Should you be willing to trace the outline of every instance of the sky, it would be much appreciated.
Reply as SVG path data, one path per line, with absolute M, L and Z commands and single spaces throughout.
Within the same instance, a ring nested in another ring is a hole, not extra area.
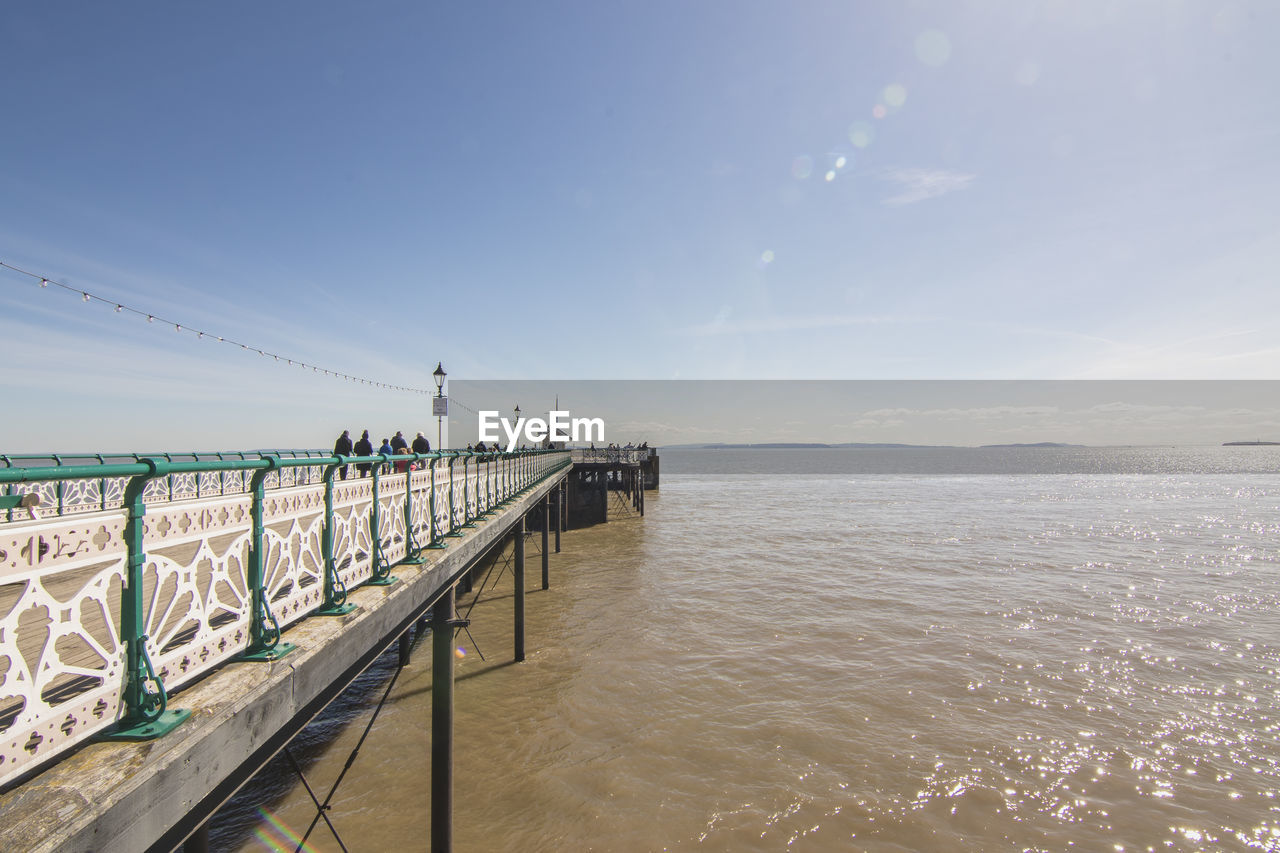
M 551 410 L 563 412 L 557 421 L 599 419 L 604 435 L 583 429 L 571 443 L 676 445 L 718 443 L 885 443 L 964 446 L 1052 442 L 1091 445 L 1219 445 L 1228 441 L 1253 441 L 1280 434 L 1280 381 L 1262 380 L 949 380 L 462 380 L 454 384 L 456 394 L 474 404 L 475 410 L 454 405 L 448 418 L 455 447 L 477 441 L 481 410 L 504 447 L 517 435 L 516 444 L 538 445 L 523 432 L 518 419 L 551 421 Z
M 949 0 L 934 2 L 363 3 L 59 4 L 12 0 L 1 7 L 0 263 L 0 305 L 0 452 L 158 450 L 328 446 L 341 428 L 410 431 L 430 426 L 431 371 L 441 362 L 452 380 L 613 379 L 1280 379 L 1280 101 L 1278 97 L 1280 3 L 1227 0 Z

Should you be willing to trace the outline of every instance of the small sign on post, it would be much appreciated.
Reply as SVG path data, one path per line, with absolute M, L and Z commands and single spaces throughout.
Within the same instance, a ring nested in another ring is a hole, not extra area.
M 433 398 L 433 416 L 444 417 L 448 417 L 448 398 L 444 396 L 438 396 Z

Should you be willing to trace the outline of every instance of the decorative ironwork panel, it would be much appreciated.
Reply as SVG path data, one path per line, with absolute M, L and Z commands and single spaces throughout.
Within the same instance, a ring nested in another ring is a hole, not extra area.
M 12 525 L 0 529 L 0 784 L 114 723 L 119 715 L 126 662 L 119 621 L 127 552 L 124 536 L 125 515 L 117 512 Z
M 407 474 L 398 474 L 381 478 L 379 485 L 379 533 L 382 556 L 388 563 L 395 563 L 404 559 L 407 554 L 407 546 L 404 516 L 404 505 Z
M 450 516 L 452 520 L 451 528 L 461 527 L 465 522 L 465 483 L 461 467 L 448 470 L 452 483 L 452 488 L 450 498 Z
M 372 540 L 369 528 L 369 519 L 372 506 L 372 478 L 358 478 L 353 480 L 335 482 L 333 489 L 333 519 L 332 548 L 337 574 L 348 590 L 369 579 L 372 573 Z M 380 480 L 380 490 L 387 480 Z
M 465 512 L 466 518 L 474 518 L 478 515 L 480 504 L 479 500 L 480 474 L 478 465 L 469 465 L 466 475 L 466 486 L 464 490 L 467 502 Z
M 410 522 L 415 542 L 421 546 L 429 543 L 431 535 L 431 474 L 430 470 L 425 469 L 412 472 L 410 476 L 410 485 L 413 495 Z
M 224 662 L 248 646 L 252 600 L 245 575 L 252 535 L 251 495 L 240 495 L 207 501 L 174 503 L 148 508 L 144 521 L 143 602 L 148 648 L 158 675 L 170 691 Z
M 438 535 L 444 535 L 450 531 L 449 520 L 450 515 L 448 466 L 441 466 L 436 469 L 434 491 L 434 511 L 436 522 L 436 530 Z
M 271 611 L 281 628 L 293 623 L 320 605 L 323 600 L 324 563 L 322 541 L 324 521 L 324 486 L 309 486 L 295 489 L 279 490 L 264 494 L 263 583 Z

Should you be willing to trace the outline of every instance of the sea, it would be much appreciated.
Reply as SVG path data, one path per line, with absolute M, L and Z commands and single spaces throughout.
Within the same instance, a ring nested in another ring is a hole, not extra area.
M 660 450 L 662 486 L 647 496 L 644 518 L 615 505 L 609 524 L 565 533 L 544 592 L 535 556 L 528 577 L 526 662 L 512 664 L 512 575 L 502 565 L 461 605 L 473 621 L 457 640 L 453 842 L 459 851 L 1157 851 L 1280 850 L 1280 447 L 1262 446 Z M 314 822 L 305 850 L 424 850 L 429 840 L 431 667 L 429 640 L 398 675 L 394 650 L 381 659 L 218 816 L 212 834 L 215 850 L 292 850 Z M 342 775 L 322 821 L 306 787 L 322 802 Z

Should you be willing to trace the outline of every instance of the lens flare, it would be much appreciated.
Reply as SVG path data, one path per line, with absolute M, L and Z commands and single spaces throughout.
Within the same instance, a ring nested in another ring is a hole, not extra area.
M 806 180 L 811 176 L 813 169 L 813 158 L 808 155 L 800 155 L 793 160 L 791 167 L 791 172 L 794 178 L 798 180 Z
M 761 254 L 760 263 L 767 266 L 773 262 L 775 258 L 775 253 L 771 250 L 766 250 Z
M 877 104 L 872 110 L 873 117 L 877 119 L 883 119 L 887 114 L 887 108 L 882 104 Z
M 459 659 L 463 659 L 466 655 L 466 651 L 464 647 L 457 647 L 455 651 L 455 656 Z
M 951 55 L 951 44 L 948 36 L 940 30 L 931 29 L 921 32 L 915 39 L 915 53 L 920 62 L 931 67 L 938 67 L 946 63 Z
M 266 846 L 273 851 L 290 851 L 299 847 L 305 853 L 315 853 L 315 849 L 309 844 L 301 842 L 301 838 L 288 826 L 272 813 L 259 808 L 258 812 L 268 825 L 256 828 L 254 835 Z M 287 844 L 280 844 L 277 838 L 277 834 L 285 840 Z
M 886 86 L 883 92 L 883 102 L 890 107 L 899 108 L 904 105 L 907 95 L 907 91 L 905 86 L 896 83 Z
M 865 149 L 870 145 L 874 137 L 874 131 L 873 126 L 865 122 L 859 121 L 852 124 L 849 129 L 848 136 L 850 141 L 856 148 Z

